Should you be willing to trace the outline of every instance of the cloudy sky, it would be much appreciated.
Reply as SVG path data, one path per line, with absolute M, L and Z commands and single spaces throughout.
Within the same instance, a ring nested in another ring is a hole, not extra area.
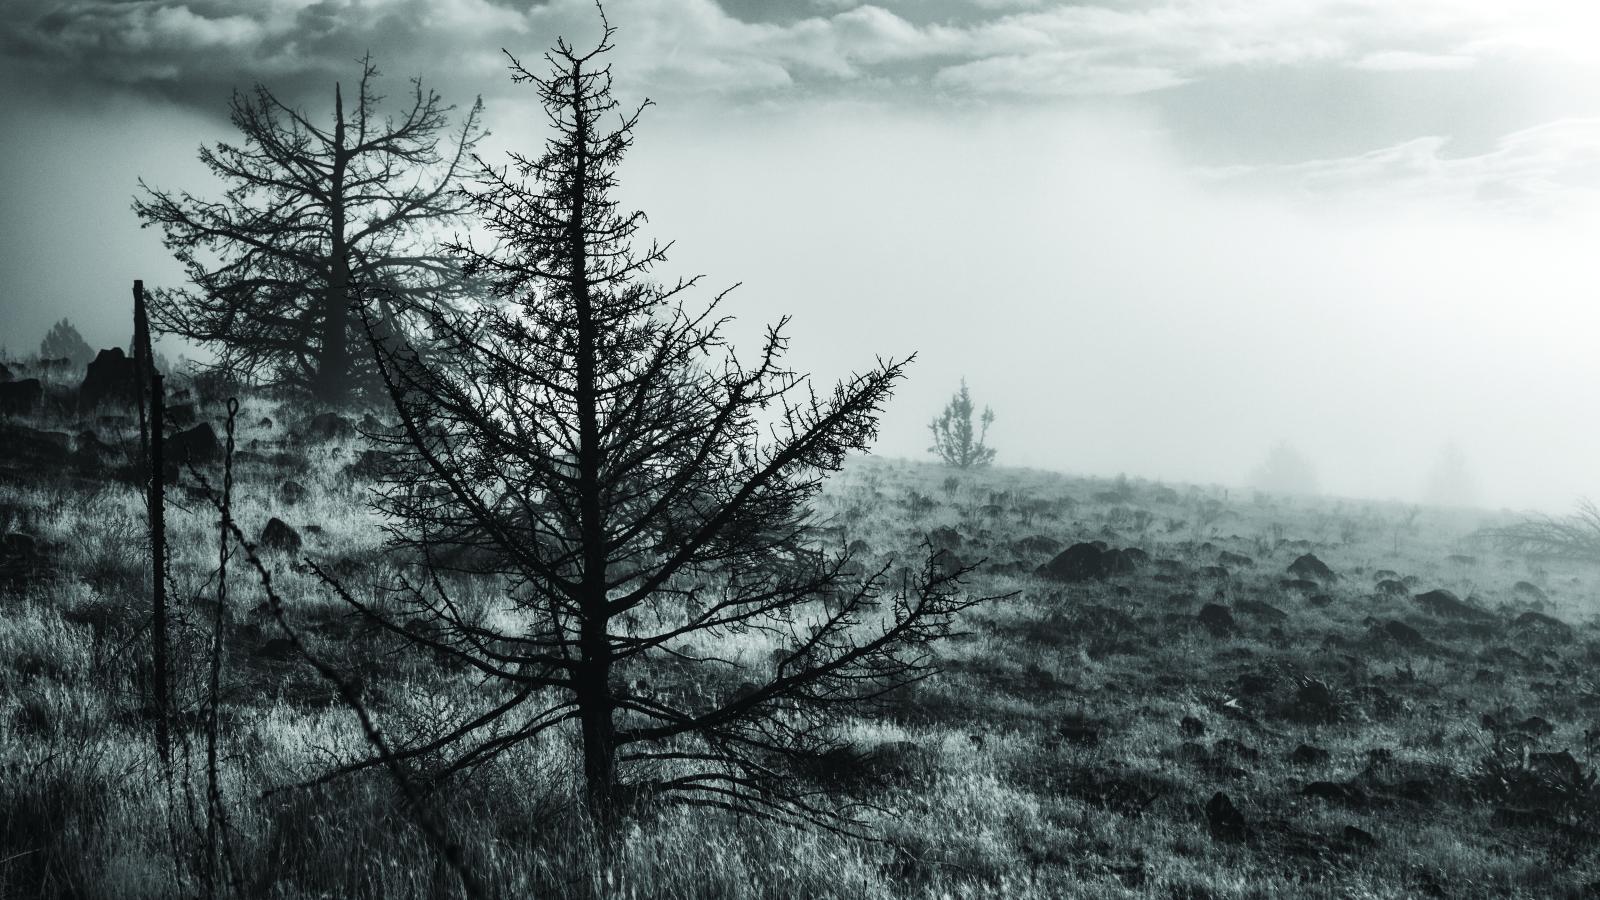
M 1446 446 L 1461 448 L 1488 504 L 1561 510 L 1600 489 L 1600 4 L 1579 0 L 1108 0 L 1068 3 L 1034 0 L 612 0 L 606 8 L 620 31 L 613 63 L 624 97 L 654 99 L 624 174 L 627 201 L 648 211 L 655 234 L 676 241 L 673 270 L 706 273 L 709 285 L 742 282 L 729 307 L 748 328 L 793 313 L 794 361 L 829 381 L 882 355 L 920 354 L 884 423 L 882 453 L 924 456 L 927 423 L 962 375 L 999 416 L 993 435 L 1003 462 L 1083 473 L 1240 484 L 1280 439 L 1299 447 L 1337 494 L 1417 499 Z M 560 34 L 586 41 L 597 29 L 590 0 L 9 0 L 0 34 L 0 343 L 13 353 L 32 349 L 50 322 L 68 315 L 96 345 L 125 340 L 129 280 L 171 283 L 180 273 L 128 209 L 137 181 L 215 194 L 193 156 L 200 143 L 226 138 L 229 91 L 258 82 L 318 113 L 371 49 L 395 94 L 416 74 L 463 107 L 482 94 L 493 133 L 483 150 L 535 146 L 538 118 L 527 92 L 506 80 L 501 48 L 531 59 Z

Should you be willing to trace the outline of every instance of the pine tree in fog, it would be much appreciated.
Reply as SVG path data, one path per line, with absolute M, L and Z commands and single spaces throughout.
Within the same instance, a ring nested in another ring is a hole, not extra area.
M 990 465 L 997 451 L 986 444 L 987 432 L 995 418 L 992 409 L 985 407 L 976 428 L 973 421 L 975 408 L 964 378 L 958 390 L 939 417 L 929 423 L 934 442 L 928 451 L 938 455 L 945 464 L 961 469 L 980 468 Z
M 39 353 L 41 358 L 49 360 L 68 359 L 72 364 L 80 366 L 86 364 L 94 358 L 94 352 L 73 324 L 68 319 L 63 318 L 49 329 L 41 342 Z
M 435 328 L 449 347 L 442 366 L 378 339 L 373 343 L 399 415 L 398 462 L 381 496 L 395 546 L 427 561 L 429 574 L 408 591 L 407 613 L 390 616 L 345 593 L 347 600 L 422 651 L 458 661 L 504 689 L 483 692 L 483 706 L 396 751 L 405 759 L 436 761 L 440 776 L 476 767 L 566 722 L 580 735 L 584 797 L 595 822 L 609 828 L 620 810 L 647 798 L 752 811 L 793 821 L 837 822 L 795 774 L 835 747 L 837 715 L 928 673 L 928 645 L 949 633 L 954 615 L 974 602 L 957 591 L 959 572 L 920 562 L 889 580 L 888 568 L 857 577 L 847 555 L 824 552 L 815 541 L 809 501 L 850 452 L 867 449 L 903 363 L 885 361 L 818 396 L 805 377 L 785 368 L 781 321 L 749 360 L 737 359 L 721 336 L 720 295 L 695 312 L 683 300 L 694 281 L 657 285 L 648 276 L 666 248 L 634 244 L 643 215 L 619 209 L 616 174 L 642 109 L 623 113 L 611 94 L 609 24 L 599 45 L 584 53 L 560 41 L 540 74 L 511 61 L 513 79 L 538 91 L 552 134 L 541 154 L 512 156 L 507 170 L 486 166 L 468 196 L 494 241 L 454 248 L 504 305 L 481 310 L 470 323 L 436 316 Z M 506 610 L 470 615 L 452 594 L 450 569 L 500 576 Z
M 449 130 L 448 107 L 417 78 L 398 118 L 380 115 L 376 65 L 366 58 L 352 103 L 336 84 L 332 121 L 320 124 L 258 84 L 251 94 L 234 93 L 230 115 L 244 142 L 202 147 L 199 159 L 227 186 L 218 200 L 142 187 L 145 195 L 133 204 L 144 225 L 162 228 L 166 245 L 186 268 L 193 288 L 155 292 L 153 314 L 159 329 L 211 344 L 229 373 L 261 376 L 271 383 L 307 388 L 325 402 L 341 403 L 371 370 L 353 307 L 371 312 L 391 334 L 415 330 L 425 304 L 452 303 L 468 289 L 452 259 L 426 248 L 423 231 L 458 220 L 464 203 L 452 190 L 481 131 L 481 102 L 473 105 L 456 130 Z

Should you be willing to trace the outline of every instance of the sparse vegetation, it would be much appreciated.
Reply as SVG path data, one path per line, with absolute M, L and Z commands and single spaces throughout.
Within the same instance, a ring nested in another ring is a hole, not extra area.
M 995 418 L 992 409 L 985 407 L 975 428 L 973 418 L 976 411 L 964 378 L 959 388 L 940 415 L 928 425 L 934 440 L 929 452 L 936 454 L 945 464 L 963 470 L 986 467 L 991 464 L 997 451 L 986 444 L 988 430 Z

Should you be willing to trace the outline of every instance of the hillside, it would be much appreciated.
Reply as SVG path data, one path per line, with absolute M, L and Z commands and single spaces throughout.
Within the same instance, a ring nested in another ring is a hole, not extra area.
M 561 730 L 447 782 L 431 797 L 474 873 L 507 896 L 819 897 L 1578 897 L 1600 892 L 1600 822 L 1592 758 L 1599 737 L 1600 569 L 1506 555 L 1471 537 L 1488 519 L 1475 513 L 1348 501 L 1261 497 L 1215 489 L 1004 469 L 960 474 L 927 462 L 853 459 L 818 502 L 818 547 L 851 553 L 862 571 L 916 567 L 932 546 L 949 566 L 975 566 L 964 588 L 996 599 L 973 610 L 939 651 L 943 673 L 862 712 L 840 735 L 849 745 L 813 779 L 837 797 L 859 797 L 871 840 L 740 819 L 713 809 L 644 809 L 608 862 L 585 837 L 571 777 L 577 737 Z M 143 704 L 149 597 L 145 515 L 135 456 L 137 422 L 126 409 L 71 413 L 76 375 L 46 372 L 41 410 L 0 421 L 0 891 L 0 896 L 155 898 L 173 894 L 174 854 L 203 808 L 208 659 L 217 604 L 217 515 L 196 475 L 221 485 L 221 463 L 198 436 L 169 508 L 182 732 L 171 781 L 160 770 Z M 354 715 L 278 631 L 255 576 L 237 559 L 231 566 L 223 621 L 218 766 L 241 897 L 430 897 L 457 890 L 404 801 L 378 771 L 296 788 L 368 750 Z M 318 414 L 247 395 L 238 413 L 233 514 L 253 539 L 276 517 L 289 526 L 259 549 L 311 655 L 346 671 L 386 730 L 421 729 L 490 685 L 353 617 L 301 561 L 307 557 L 377 602 L 402 565 L 384 553 L 382 523 L 366 504 L 377 463 L 356 415 Z M 680 669 L 627 673 L 658 691 L 723 689 L 740 674 L 701 665 L 693 682 Z M 192 384 L 178 398 L 181 428 L 208 423 L 222 435 L 222 395 Z M 720 653 L 760 667 L 768 650 L 758 634 L 725 637 Z M 493 616 L 498 585 L 481 583 L 473 596 Z

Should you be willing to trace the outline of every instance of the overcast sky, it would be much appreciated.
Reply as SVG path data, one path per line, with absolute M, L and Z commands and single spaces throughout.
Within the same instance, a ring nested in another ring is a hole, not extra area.
M 1588 0 L 1259 0 L 1051 2 L 1044 0 L 612 0 L 606 7 L 620 31 L 613 63 L 624 98 L 654 100 L 623 173 L 627 201 L 649 212 L 653 234 L 677 241 L 672 270 L 706 273 L 708 286 L 743 282 L 728 306 L 747 329 L 792 313 L 794 361 L 830 382 L 882 355 L 919 355 L 884 422 L 881 453 L 925 458 L 926 425 L 964 374 L 978 399 L 994 406 L 1000 462 L 1084 473 L 1240 484 L 1280 439 L 1299 447 L 1332 493 L 1415 500 L 1445 447 L 1459 446 L 1490 504 L 1562 510 L 1600 488 L 1600 5 Z M 227 138 L 227 96 L 258 81 L 320 113 L 370 48 L 395 95 L 417 74 L 463 107 L 482 94 L 493 135 L 483 148 L 536 147 L 538 116 L 529 91 L 506 80 L 500 48 L 533 59 L 561 33 L 583 42 L 596 32 L 589 0 L 75 0 L 8 0 L 0 38 L 0 343 L 13 353 L 32 350 L 50 322 L 68 315 L 97 346 L 125 341 L 130 279 L 172 284 L 180 272 L 128 209 L 137 182 L 216 194 L 194 157 L 200 143 Z

